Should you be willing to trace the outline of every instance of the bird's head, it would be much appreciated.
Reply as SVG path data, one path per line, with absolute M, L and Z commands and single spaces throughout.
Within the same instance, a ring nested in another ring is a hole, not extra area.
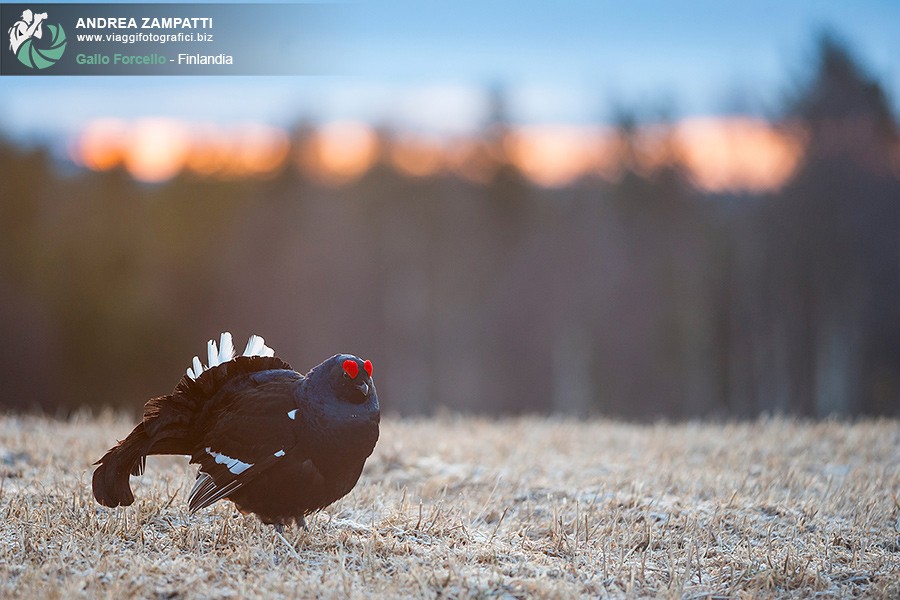
M 363 360 L 356 356 L 347 354 L 337 354 L 322 365 L 331 388 L 338 399 L 353 404 L 359 405 L 369 402 L 374 402 L 377 408 L 377 397 L 373 379 L 373 367 L 371 361 Z
M 325 420 L 331 423 L 341 422 L 346 424 L 378 422 L 380 418 L 380 406 L 372 376 L 372 363 L 348 354 L 338 354 L 326 360 L 312 369 L 307 375 L 298 391 L 302 398 L 306 420 Z

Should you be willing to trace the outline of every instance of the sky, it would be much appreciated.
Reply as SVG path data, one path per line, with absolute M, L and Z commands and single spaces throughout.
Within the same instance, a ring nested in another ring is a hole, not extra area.
M 800 76 L 809 74 L 817 34 L 827 29 L 837 34 L 885 88 L 896 114 L 900 112 L 900 3 L 894 0 L 816 0 L 729 2 L 718 0 L 549 1 L 439 2 L 369 0 L 346 3 L 339 26 L 346 48 L 348 74 L 308 77 L 0 77 L 0 132 L 17 140 L 54 141 L 77 135 L 92 120 L 103 117 L 165 117 L 219 123 L 255 122 L 287 127 L 299 121 L 361 120 L 415 130 L 450 134 L 474 130 L 486 119 L 485 91 L 498 86 L 506 92 L 511 120 L 524 124 L 555 123 L 577 124 L 610 122 L 619 107 L 676 117 L 737 114 L 772 115 Z

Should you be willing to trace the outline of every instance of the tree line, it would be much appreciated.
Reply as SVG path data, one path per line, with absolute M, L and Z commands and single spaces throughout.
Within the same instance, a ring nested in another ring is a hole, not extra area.
M 339 351 L 371 358 L 385 411 L 425 415 L 442 409 L 493 414 L 550 413 L 648 418 L 747 417 L 771 411 L 805 416 L 900 415 L 900 160 L 896 123 L 882 88 L 839 43 L 824 37 L 807 80 L 789 95 L 777 120 L 801 125 L 808 138 L 802 165 L 783 189 L 761 194 L 709 194 L 696 189 L 676 163 L 649 174 L 628 163 L 617 182 L 589 176 L 559 190 L 532 186 L 502 154 L 502 110 L 485 127 L 483 138 L 494 161 L 489 181 L 477 183 L 444 172 L 416 179 L 378 162 L 361 179 L 344 186 L 326 186 L 290 168 L 271 179 L 226 182 L 185 174 L 161 185 L 139 185 L 123 171 L 64 173 L 46 151 L 0 142 L 0 339 L 1 408 L 66 413 L 83 406 L 137 409 L 148 397 L 169 392 L 206 340 L 228 329 L 239 339 L 257 332 L 301 372 Z M 626 149 L 636 134 L 633 120 L 623 119 L 618 128 Z

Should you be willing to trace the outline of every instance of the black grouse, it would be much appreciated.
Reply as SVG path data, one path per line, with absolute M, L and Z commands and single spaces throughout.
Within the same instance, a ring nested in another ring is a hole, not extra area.
M 265 523 L 281 526 L 293 522 L 306 526 L 304 516 L 323 508 L 349 493 L 358 481 L 365 462 L 372 452 L 379 436 L 380 409 L 372 377 L 372 363 L 347 354 L 334 355 L 303 376 L 275 355 L 261 337 L 252 335 L 243 354 L 235 357 L 230 333 L 222 333 L 218 349 L 214 340 L 208 343 L 208 366 L 204 366 L 197 356 L 172 394 L 147 401 L 142 420 L 131 433 L 101 458 L 93 475 L 93 494 L 99 503 L 110 508 L 134 503 L 128 475 L 142 475 L 147 455 L 190 455 L 190 462 L 201 465 L 188 501 L 191 513 L 225 498 L 231 500 L 242 513 L 254 513 Z

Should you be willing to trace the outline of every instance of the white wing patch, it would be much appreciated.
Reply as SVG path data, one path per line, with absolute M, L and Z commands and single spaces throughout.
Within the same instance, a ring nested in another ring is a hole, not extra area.
M 297 415 L 298 409 L 293 409 L 287 413 L 287 415 L 291 420 L 295 420 Z
M 251 463 L 246 463 L 238 459 L 229 457 L 226 455 L 213 451 L 208 446 L 205 450 L 208 454 L 214 458 L 216 463 L 225 465 L 228 470 L 234 474 L 237 475 L 245 471 L 254 465 Z
M 274 456 L 277 457 L 283 457 L 285 454 L 285 450 L 283 449 L 280 450 L 274 453 Z
M 209 340 L 207 346 L 207 355 L 208 365 L 204 365 L 196 355 L 193 359 L 192 366 L 187 369 L 186 375 L 194 381 L 206 370 L 218 366 L 235 358 L 235 354 L 232 337 L 229 332 L 222 332 L 218 346 L 214 340 Z M 242 355 L 247 357 L 254 356 L 274 357 L 274 350 L 266 345 L 263 337 L 252 334 Z

